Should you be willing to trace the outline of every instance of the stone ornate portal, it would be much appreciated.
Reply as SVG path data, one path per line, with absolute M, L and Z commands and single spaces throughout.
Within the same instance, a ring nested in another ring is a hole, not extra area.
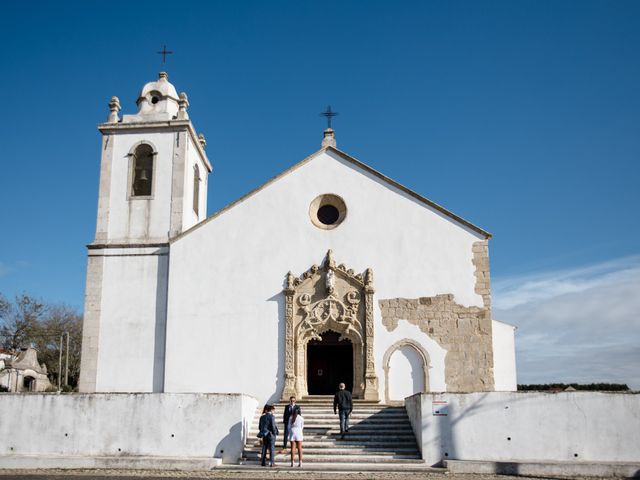
M 329 249 L 322 266 L 314 265 L 299 277 L 288 271 L 284 292 L 285 298 L 285 386 L 281 399 L 286 400 L 291 396 L 301 397 L 308 394 L 307 379 L 307 346 L 310 340 L 322 340 L 321 334 L 329 330 L 338 332 L 341 340 L 348 339 L 353 345 L 353 377 L 354 381 L 353 392 L 354 397 L 370 400 L 379 400 L 378 387 L 373 354 L 373 300 L 374 291 L 372 270 L 368 268 L 364 274 L 357 274 L 351 269 L 347 269 L 344 264 L 336 265 L 333 253 Z

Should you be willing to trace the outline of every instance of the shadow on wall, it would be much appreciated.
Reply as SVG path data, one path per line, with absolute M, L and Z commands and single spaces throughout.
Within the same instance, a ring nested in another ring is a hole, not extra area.
M 284 387 L 284 379 L 285 349 L 285 300 L 283 292 L 279 292 L 266 300 L 272 302 L 277 302 L 278 308 L 278 361 L 275 390 L 273 393 L 265 403 L 275 403 L 280 400 Z M 284 287 L 284 280 L 283 278 L 283 289 Z M 258 402 L 262 401 L 260 398 Z
M 489 432 L 499 432 L 499 438 L 489 446 L 494 450 L 485 460 L 494 462 L 496 474 L 523 474 L 521 465 L 513 461 L 582 462 L 593 461 L 583 455 L 587 444 L 592 451 L 598 447 L 600 457 L 595 461 L 609 463 L 601 458 L 621 454 L 615 446 L 617 441 L 621 441 L 622 455 L 637 457 L 637 449 L 627 449 L 635 439 L 620 436 L 620 428 L 626 428 L 625 435 L 629 435 L 631 422 L 636 422 L 637 416 L 631 406 L 639 405 L 630 394 L 618 394 L 618 398 L 630 400 L 621 405 L 628 405 L 628 412 L 619 404 L 611 404 L 611 413 L 619 412 L 617 417 L 609 416 L 607 422 L 613 428 L 589 439 L 569 435 L 571 429 L 566 430 L 566 425 L 552 424 L 552 429 L 565 429 L 564 442 L 573 444 L 576 449 L 565 450 L 550 446 L 532 461 L 529 454 L 532 448 L 546 445 L 545 434 L 549 436 L 549 422 L 537 423 L 537 429 L 517 419 L 534 417 L 544 408 L 554 410 L 556 423 L 560 418 L 574 427 L 593 429 L 597 424 L 580 427 L 580 419 L 585 420 L 610 402 L 605 393 L 590 395 L 585 391 L 581 394 L 565 392 L 554 394 L 535 394 L 523 393 L 503 395 L 499 392 L 488 392 L 481 394 L 460 394 L 458 402 L 450 402 L 446 413 L 440 417 L 436 414 L 438 395 L 430 396 L 432 412 L 421 411 L 422 416 L 433 415 L 432 433 L 429 437 L 433 454 L 430 458 L 433 462 L 440 456 L 437 466 L 444 460 L 475 460 L 482 448 L 475 449 L 463 435 L 470 428 L 470 424 L 463 428 L 456 428 L 457 424 L 484 412 L 486 418 L 498 423 L 486 424 Z M 529 401 L 529 412 L 526 417 L 522 414 L 510 417 L 519 403 Z M 611 462 L 636 462 L 635 458 L 622 460 L 617 457 Z M 478 438 L 491 438 L 491 435 L 479 434 Z M 513 442 L 515 434 L 519 436 L 518 443 Z M 477 395 L 474 401 L 468 402 L 472 395 Z M 606 444 L 608 453 L 601 451 Z M 584 452 L 580 451 L 579 445 L 583 446 Z M 640 477 L 640 470 L 635 475 Z
M 516 476 L 519 475 L 519 464 L 510 462 L 496 462 L 495 465 L 494 472 L 495 474 Z
M 160 250 L 155 251 L 158 261 L 157 266 L 155 322 L 154 349 L 153 372 L 153 393 L 160 393 L 164 391 L 164 376 L 165 358 L 167 301 L 168 291 L 168 256 L 159 254 Z
M 212 456 L 215 458 L 221 458 L 223 463 L 238 463 L 241 458 L 244 443 L 243 438 L 243 427 L 242 422 L 237 422 L 231 427 L 229 431 L 216 446 Z
M 485 393 L 469 406 L 464 411 L 463 415 L 456 416 L 456 412 L 449 407 L 446 415 L 436 417 L 440 420 L 436 423 L 438 430 L 438 436 L 440 439 L 440 444 L 442 449 L 441 454 L 441 460 L 432 466 L 442 466 L 443 461 L 457 459 L 456 439 L 453 434 L 453 427 L 466 416 L 473 415 L 475 410 L 481 408 L 478 406 L 489 394 Z M 431 412 L 422 412 L 429 414 L 435 414 Z M 456 419 L 451 421 L 452 416 Z

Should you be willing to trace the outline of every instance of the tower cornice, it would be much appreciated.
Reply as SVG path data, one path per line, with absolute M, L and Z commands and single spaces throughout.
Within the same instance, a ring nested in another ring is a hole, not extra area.
M 212 166 L 197 134 L 190 120 L 169 120 L 167 121 L 121 123 L 102 123 L 97 126 L 98 130 L 104 135 L 126 132 L 129 133 L 137 133 L 153 131 L 165 131 L 174 132 L 187 131 L 201 158 L 210 173 L 212 170 Z

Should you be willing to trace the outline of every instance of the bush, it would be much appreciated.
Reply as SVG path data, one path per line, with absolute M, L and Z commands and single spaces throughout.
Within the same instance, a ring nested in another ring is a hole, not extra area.
M 581 384 L 573 383 L 569 384 L 559 383 L 553 383 L 551 384 L 519 384 L 517 389 L 520 391 L 562 391 L 570 387 L 571 387 L 579 391 L 629 391 L 629 387 L 625 384 L 596 383 L 588 384 Z

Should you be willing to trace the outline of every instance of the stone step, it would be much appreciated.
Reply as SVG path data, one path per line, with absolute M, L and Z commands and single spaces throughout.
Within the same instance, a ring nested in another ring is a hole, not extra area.
M 410 456 L 397 458 L 380 455 L 368 455 L 364 456 L 352 455 L 312 455 L 306 456 L 303 450 L 303 463 L 308 462 L 312 463 L 319 462 L 332 462 L 341 463 L 345 462 L 352 463 L 362 461 L 369 463 L 425 463 L 422 459 Z M 276 454 L 275 459 L 276 463 L 290 462 L 290 454 Z M 245 458 L 246 461 L 259 461 L 261 456 L 257 453 L 250 452 Z
M 310 395 L 302 396 L 302 398 L 297 400 L 299 403 L 304 402 L 322 400 L 328 400 L 333 402 L 334 394 L 329 394 L 327 395 Z M 377 400 L 367 400 L 359 398 L 352 398 L 353 403 L 369 403 L 374 404 L 381 403 Z
M 366 416 L 374 416 L 383 418 L 387 418 L 389 416 L 406 416 L 406 411 L 402 410 L 372 409 L 358 409 L 360 408 L 352 410 L 351 416 L 355 415 Z M 318 415 L 337 416 L 339 413 L 334 413 L 332 408 L 328 407 L 328 408 L 317 407 L 313 408 L 305 407 L 301 407 L 301 412 L 303 416 L 312 415 Z M 275 409 L 274 415 L 278 418 L 282 418 L 284 409 Z M 261 415 L 257 415 L 258 419 Z
M 376 440 L 394 443 L 401 440 L 410 441 L 415 441 L 415 437 L 411 431 L 391 431 L 393 432 L 375 430 L 363 431 L 359 431 L 352 429 L 344 435 L 343 439 L 339 429 L 323 429 L 313 430 L 304 428 L 304 441 L 315 441 L 327 439 L 331 439 L 341 442 L 347 440 L 354 442 L 360 442 L 370 440 Z M 250 432 L 248 438 L 258 440 L 257 432 Z M 277 436 L 276 443 L 282 443 L 285 437 L 281 434 Z
M 349 415 L 349 421 L 357 421 L 368 420 L 372 422 L 387 422 L 410 421 L 408 415 L 394 414 L 388 414 L 384 415 L 361 413 Z M 339 415 L 331 413 L 314 413 L 303 411 L 302 415 L 306 423 L 317 421 L 327 422 L 328 421 L 339 421 Z M 282 416 L 276 416 L 276 423 L 282 423 Z M 260 416 L 253 418 L 253 422 L 259 422 Z
M 303 449 L 303 456 L 312 455 L 369 455 L 371 454 L 387 456 L 403 455 L 412 458 L 419 458 L 420 455 L 417 449 L 408 447 L 406 448 L 362 448 L 362 445 L 358 448 L 338 448 L 334 446 L 325 448 L 313 447 L 308 447 L 305 442 Z M 261 450 L 261 445 L 254 445 L 243 450 L 246 453 L 252 452 L 260 454 Z M 287 448 L 285 453 L 281 449 L 275 448 L 279 454 L 290 455 L 290 448 Z
M 350 431 L 356 432 L 385 431 L 383 432 L 396 431 L 403 431 L 412 432 L 412 428 L 410 422 L 402 423 L 389 423 L 379 424 L 367 422 L 365 423 L 354 423 L 350 422 Z M 304 429 L 305 432 L 312 430 L 318 431 L 339 430 L 339 422 L 315 423 L 312 424 L 305 422 Z M 258 424 L 250 425 L 249 432 L 250 434 L 254 433 L 257 434 L 259 430 Z M 280 435 L 284 434 L 284 424 L 279 424 Z
M 356 402 L 352 404 L 354 409 L 401 409 L 405 407 L 402 405 L 391 405 L 376 403 L 358 403 Z M 328 401 L 306 402 L 298 402 L 295 404 L 303 408 L 306 407 L 328 407 L 333 408 L 333 400 Z M 276 403 L 272 405 L 277 408 L 283 408 L 290 404 L 286 403 Z
M 436 473 L 446 473 L 446 469 L 442 468 L 431 467 L 424 463 L 373 463 L 359 462 L 353 463 L 315 462 L 307 464 L 304 460 L 302 468 L 294 467 L 290 467 L 289 461 L 277 464 L 274 468 L 262 467 L 258 461 L 246 461 L 242 461 L 240 465 L 226 465 L 216 468 L 215 472 L 251 472 L 252 478 L 256 471 L 271 472 L 284 472 L 293 473 L 299 471 L 332 472 L 334 475 L 342 472 L 356 472 L 360 473 L 371 472 Z
M 338 442 L 349 441 L 352 443 L 359 443 L 364 445 L 368 445 L 372 442 L 384 442 L 388 445 L 390 444 L 394 445 L 399 441 L 403 441 L 407 442 L 411 441 L 415 443 L 415 437 L 411 434 L 395 435 L 355 435 L 347 434 L 344 440 L 340 438 L 342 436 L 339 434 L 323 435 L 309 435 L 305 434 L 303 443 L 310 441 L 334 441 Z
M 365 421 L 353 422 L 349 421 L 350 429 L 359 430 L 369 430 L 373 429 L 384 430 L 404 430 L 408 429 L 411 430 L 411 425 L 409 421 L 399 422 L 373 422 Z M 339 428 L 339 422 L 335 421 L 328 422 L 310 422 L 304 421 L 304 430 L 315 429 Z M 251 425 L 250 430 L 257 432 L 259 424 L 255 423 Z M 283 424 L 279 425 L 284 428 Z
M 333 404 L 334 396 L 330 395 L 331 396 L 322 396 L 310 398 L 311 397 L 304 397 L 302 400 L 298 399 L 296 403 L 300 405 L 307 404 Z M 351 400 L 354 405 L 371 406 L 395 406 L 393 407 L 404 406 L 402 405 L 395 404 L 393 405 L 387 405 L 378 401 L 370 401 L 356 398 Z M 287 401 L 279 401 L 272 404 L 275 405 L 286 405 L 290 403 Z
M 413 432 L 411 429 L 410 425 L 403 427 L 387 426 L 383 428 L 373 425 L 354 425 L 349 428 L 348 434 L 355 435 L 368 435 L 372 434 L 385 435 L 401 435 L 405 434 L 413 437 Z M 332 425 L 322 426 L 314 426 L 304 425 L 304 435 L 323 434 L 340 434 L 340 429 L 339 425 L 333 424 Z M 249 436 L 257 436 L 259 430 L 257 428 L 249 430 Z M 279 436 L 283 435 L 285 431 L 281 430 Z
M 425 465 L 419 452 L 408 415 L 403 406 L 393 407 L 370 402 L 354 402 L 354 411 L 350 416 L 350 430 L 343 440 L 339 430 L 339 417 L 333 411 L 332 396 L 315 397 L 306 402 L 299 402 L 305 421 L 303 449 L 304 465 L 326 465 L 330 471 L 338 471 L 345 465 L 344 471 L 388 470 L 405 471 L 409 468 L 414 468 L 424 471 Z M 258 411 L 250 427 L 247 444 L 243 452 L 243 464 L 258 467 L 261 451 L 260 441 L 257 437 L 260 414 Z M 276 445 L 276 463 L 289 469 L 290 449 L 281 449 L 283 429 L 280 410 L 275 413 L 281 433 L 278 437 Z M 282 403 L 277 406 L 282 409 L 288 404 Z
M 416 443 L 414 438 L 398 439 L 390 443 L 389 440 L 370 440 L 364 441 L 362 440 L 350 442 L 347 436 L 344 440 L 336 439 L 324 439 L 316 440 L 305 438 L 303 445 L 304 448 L 323 448 L 362 449 L 383 448 L 393 450 L 397 450 L 405 448 L 410 449 L 417 449 Z M 256 441 L 247 442 L 247 448 L 258 447 L 262 444 L 256 439 Z M 282 445 L 282 440 L 278 439 L 279 441 L 276 445 L 277 448 Z
M 373 411 L 369 412 L 367 411 L 355 410 L 348 416 L 351 418 L 373 418 L 382 420 L 387 419 L 408 418 L 406 411 Z M 320 409 L 316 410 L 302 409 L 301 413 L 305 418 L 309 417 L 318 418 L 339 418 L 339 414 L 334 412 L 330 409 Z M 275 411 L 274 415 L 277 421 L 281 421 L 283 417 L 283 412 L 279 412 Z M 261 415 L 257 415 L 253 418 L 259 419 Z
M 390 414 L 394 413 L 399 414 L 405 414 L 406 410 L 403 408 L 379 407 L 364 408 L 356 406 L 352 410 L 352 414 L 359 413 L 369 413 Z M 325 405 L 323 406 L 319 405 L 317 406 L 299 406 L 303 413 L 306 412 L 333 414 L 333 407 L 330 405 Z M 275 414 L 284 412 L 284 407 L 276 407 Z
M 350 417 L 349 422 L 350 426 L 354 428 L 407 428 L 412 429 L 409 419 L 400 419 L 389 421 L 372 421 L 369 419 L 351 419 Z M 333 419 L 319 420 L 307 419 L 305 416 L 304 423 L 304 428 L 319 428 L 334 427 L 339 425 L 339 421 L 337 418 Z M 252 422 L 249 427 L 258 431 L 259 421 Z M 280 428 L 285 426 L 282 422 L 275 422 Z
M 405 418 L 409 418 L 405 411 L 387 412 L 369 412 L 357 410 L 348 415 L 351 418 L 373 418 L 382 420 L 386 419 Z M 305 418 L 309 417 L 316 418 L 338 418 L 339 414 L 335 413 L 331 410 L 314 410 L 304 409 L 300 412 Z M 282 413 L 276 412 L 274 415 L 278 421 L 283 418 Z M 259 419 L 261 415 L 258 415 L 254 418 Z

